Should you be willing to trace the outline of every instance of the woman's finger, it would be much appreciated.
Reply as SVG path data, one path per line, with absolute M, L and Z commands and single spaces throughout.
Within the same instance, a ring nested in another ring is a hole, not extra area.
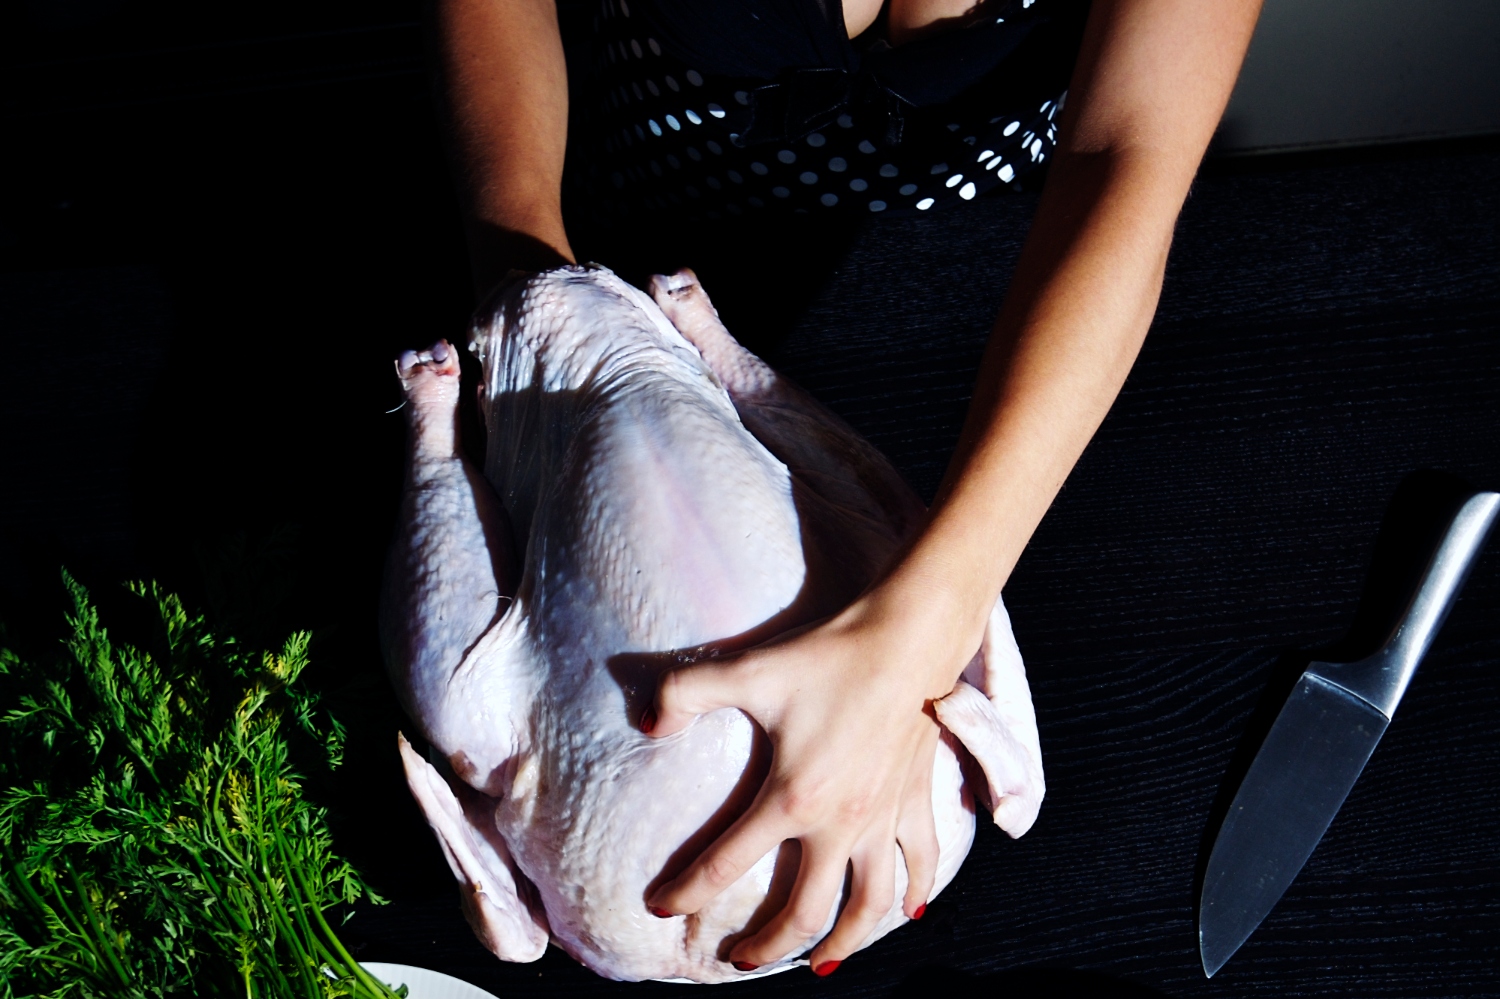
M 731 951 L 730 959 L 738 970 L 749 970 L 778 960 L 804 946 L 824 930 L 843 887 L 848 855 L 847 850 L 819 849 L 803 839 L 801 860 L 793 889 L 785 907 L 754 935 L 739 942 Z
M 903 910 L 909 918 L 920 919 L 932 894 L 940 853 L 940 847 L 936 832 L 932 801 L 932 771 L 937 738 L 933 738 L 924 743 L 924 749 L 916 755 L 909 775 L 896 832 L 896 839 L 901 848 L 908 875 L 908 883 L 902 905 Z
M 651 893 L 647 900 L 648 908 L 656 915 L 663 917 L 694 913 L 737 880 L 759 860 L 790 836 L 790 832 L 781 821 L 774 820 L 772 811 L 761 807 L 765 794 L 764 790 L 747 811 L 683 872 Z
M 902 903 L 903 910 L 910 919 L 920 919 L 932 894 L 940 851 L 933 820 L 929 795 L 924 812 L 918 814 L 916 809 L 908 809 L 903 815 L 897 834 L 897 841 L 901 849 L 908 875 L 908 883 Z
M 887 829 L 867 836 L 868 846 L 856 851 L 852 859 L 852 879 L 850 896 L 832 931 L 810 954 L 810 966 L 819 977 L 831 974 L 845 958 L 859 948 L 881 920 L 889 913 L 894 900 L 895 845 Z
M 669 735 L 684 728 L 697 716 L 726 707 L 749 708 L 746 698 L 754 692 L 747 688 L 745 664 L 740 657 L 683 666 L 662 674 L 658 680 L 655 700 L 640 720 L 642 732 L 654 737 Z

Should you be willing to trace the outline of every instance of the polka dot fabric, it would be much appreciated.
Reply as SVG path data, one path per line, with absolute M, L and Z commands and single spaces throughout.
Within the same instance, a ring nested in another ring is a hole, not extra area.
M 890 102 L 848 101 L 832 109 L 816 127 L 748 144 L 742 136 L 768 81 L 711 76 L 669 54 L 631 0 L 596 0 L 588 66 L 582 71 L 585 135 L 574 138 L 571 168 L 595 214 L 623 224 L 665 214 L 716 219 L 769 211 L 917 214 L 968 201 L 997 186 L 1014 184 L 1049 158 L 1057 141 L 1056 120 L 1066 93 L 1038 95 L 1035 87 L 996 86 L 986 80 L 938 107 L 901 106 L 894 142 Z M 1028 9 L 1046 0 L 1014 0 L 999 17 Z

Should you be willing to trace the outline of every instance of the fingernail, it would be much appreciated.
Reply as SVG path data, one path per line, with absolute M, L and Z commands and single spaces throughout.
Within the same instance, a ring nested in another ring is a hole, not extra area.
M 665 919 L 674 917 L 673 913 L 661 907 L 652 905 L 648 905 L 648 910 L 654 917 Z
M 919 905 L 912 915 L 912 920 L 919 920 L 924 916 L 928 904 L 924 903 Z
M 826 977 L 834 972 L 839 967 L 842 962 L 837 960 L 823 962 L 813 969 L 814 973 L 820 977 Z
M 732 966 L 736 969 L 742 972 L 750 972 L 758 969 L 759 965 L 744 961 L 733 961 Z
M 657 714 L 654 707 L 648 707 L 641 716 L 639 724 L 640 730 L 645 734 L 651 734 L 657 723 Z

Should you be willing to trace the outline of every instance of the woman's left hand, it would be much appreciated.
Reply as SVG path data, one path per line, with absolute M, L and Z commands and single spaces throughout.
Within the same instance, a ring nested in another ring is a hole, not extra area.
M 860 945 L 893 905 L 897 844 L 905 860 L 909 883 L 901 907 L 910 918 L 920 915 L 934 883 L 938 849 L 931 802 L 931 777 L 939 731 L 930 702 L 947 694 L 983 639 L 984 615 L 973 625 L 955 627 L 955 615 L 938 588 L 924 586 L 924 597 L 890 582 L 872 589 L 840 613 L 794 635 L 729 658 L 686 666 L 661 677 L 650 735 L 665 736 L 685 728 L 695 716 L 728 706 L 744 710 L 768 733 L 774 749 L 771 769 L 750 809 L 679 876 L 658 888 L 647 901 L 657 915 L 693 914 L 786 839 L 801 841 L 801 860 L 787 905 L 755 934 L 735 944 L 729 958 L 742 970 L 770 963 L 802 947 L 823 929 L 852 865 L 851 895 L 834 928 L 809 955 L 812 969 L 825 975 Z

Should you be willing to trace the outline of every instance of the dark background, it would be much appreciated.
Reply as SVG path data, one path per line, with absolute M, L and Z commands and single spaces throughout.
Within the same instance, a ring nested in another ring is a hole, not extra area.
M 1032 679 L 1048 770 L 1049 795 L 1036 828 L 1015 843 L 984 826 L 969 862 L 925 918 L 851 960 L 826 982 L 800 971 L 721 990 L 728 994 L 915 995 L 973 987 L 1002 995 L 1500 995 L 1500 543 L 1491 546 L 1361 781 L 1303 874 L 1252 940 L 1211 983 L 1197 966 L 1193 884 L 1209 813 L 1263 693 L 1351 626 L 1386 505 L 1414 471 L 1436 468 L 1491 488 L 1500 485 L 1500 153 L 1490 139 L 1309 156 L 1209 161 L 1182 216 L 1158 320 L 1121 398 L 1038 532 L 1005 592 Z M 129 0 L 36 0 L 3 8 L 0 197 L 0 599 L 5 620 L 39 621 L 57 613 L 56 566 L 66 563 L 108 604 L 122 578 L 153 575 L 252 640 L 275 640 L 292 627 L 316 628 L 318 681 L 353 732 L 349 764 L 329 796 L 340 844 L 394 904 L 359 911 L 345 929 L 361 958 L 418 964 L 459 975 L 501 996 L 619 992 L 554 950 L 535 966 L 500 965 L 462 924 L 450 875 L 401 782 L 392 737 L 402 721 L 385 685 L 373 634 L 374 599 L 399 482 L 402 425 L 390 363 L 397 349 L 460 335 L 471 304 L 466 259 L 425 70 L 420 8 L 408 2 L 210 5 Z M 813 227 L 807 219 L 705 232 L 664 220 L 654 232 L 603 240 L 574 218 L 577 248 L 637 279 L 653 266 L 696 265 L 732 328 L 861 429 L 930 495 L 957 432 L 984 337 L 1035 206 L 1034 190 L 979 200 L 952 214 Z

